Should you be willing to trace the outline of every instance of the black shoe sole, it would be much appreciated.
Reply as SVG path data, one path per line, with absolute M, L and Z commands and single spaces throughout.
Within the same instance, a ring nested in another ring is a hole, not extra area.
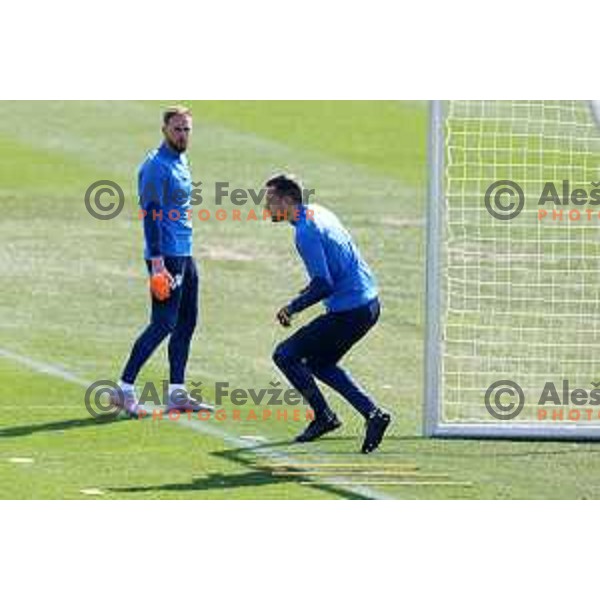
M 382 441 L 386 431 L 391 422 L 391 415 L 386 414 L 378 419 L 379 422 L 376 430 L 369 435 L 366 435 L 361 450 L 362 454 L 367 454 L 371 453 L 378 448 Z M 370 443 L 367 446 L 367 439 L 370 439 Z
M 334 423 L 327 427 L 329 428 L 323 430 L 316 435 L 307 439 L 303 439 L 303 433 L 296 437 L 294 441 L 298 443 L 308 443 L 314 441 L 331 432 L 341 427 L 342 424 L 339 420 Z

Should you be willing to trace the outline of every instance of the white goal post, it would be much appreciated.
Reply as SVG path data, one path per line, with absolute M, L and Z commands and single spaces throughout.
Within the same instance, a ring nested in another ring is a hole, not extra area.
M 429 185 L 427 217 L 424 431 L 425 436 L 600 439 L 600 104 L 595 101 L 434 101 L 430 103 L 429 161 Z

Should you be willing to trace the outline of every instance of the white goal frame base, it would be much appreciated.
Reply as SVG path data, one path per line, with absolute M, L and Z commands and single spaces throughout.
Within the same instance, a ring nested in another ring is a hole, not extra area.
M 550 420 L 545 427 L 539 424 L 521 423 L 492 423 L 488 424 L 478 423 L 446 423 L 426 425 L 424 433 L 428 437 L 451 438 L 528 439 L 576 441 L 589 441 L 600 440 L 600 425 L 566 425 L 562 423 L 555 425 Z

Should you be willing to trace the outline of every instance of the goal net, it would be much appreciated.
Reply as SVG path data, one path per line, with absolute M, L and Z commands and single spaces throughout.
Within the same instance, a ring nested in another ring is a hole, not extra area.
M 436 101 L 431 104 L 430 135 L 430 188 L 428 213 L 427 278 L 427 334 L 425 352 L 425 431 L 426 435 L 502 437 L 600 437 L 600 133 L 592 101 Z

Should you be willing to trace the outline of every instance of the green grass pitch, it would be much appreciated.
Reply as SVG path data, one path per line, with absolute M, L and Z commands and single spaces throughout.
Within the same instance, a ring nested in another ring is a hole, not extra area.
M 384 310 L 380 324 L 344 361 L 351 371 L 394 415 L 394 424 L 379 451 L 371 456 L 359 455 L 363 424 L 339 397 L 330 396 L 346 425 L 329 438 L 301 447 L 288 442 L 303 424 L 276 420 L 185 424 L 151 420 L 102 423 L 91 419 L 84 407 L 85 382 L 117 378 L 132 341 L 146 322 L 147 296 L 140 227 L 134 197 L 137 168 L 145 152 L 159 143 L 160 102 L 0 102 L 0 261 L 3 285 L 0 297 L 0 498 L 315 498 L 600 498 L 600 450 L 594 444 L 427 440 L 420 436 L 424 305 L 424 211 L 426 180 L 426 104 L 402 102 L 193 102 L 195 131 L 190 152 L 194 180 L 202 180 L 206 209 L 215 209 L 211 189 L 216 181 L 230 181 L 230 188 L 259 188 L 267 177 L 283 169 L 298 174 L 321 202 L 340 214 L 378 276 Z M 293 249 L 290 227 L 263 222 L 203 221 L 195 220 L 195 253 L 202 266 L 202 321 L 190 356 L 189 378 L 209 388 L 216 381 L 230 381 L 232 387 L 262 387 L 282 378 L 269 361 L 273 347 L 286 333 L 274 324 L 274 311 L 304 284 L 304 274 Z M 128 194 L 124 212 L 114 221 L 94 221 L 83 207 L 84 190 L 99 178 L 118 181 Z M 164 348 L 144 369 L 142 381 L 158 381 L 167 374 Z M 281 465 L 309 465 L 296 470 Z

